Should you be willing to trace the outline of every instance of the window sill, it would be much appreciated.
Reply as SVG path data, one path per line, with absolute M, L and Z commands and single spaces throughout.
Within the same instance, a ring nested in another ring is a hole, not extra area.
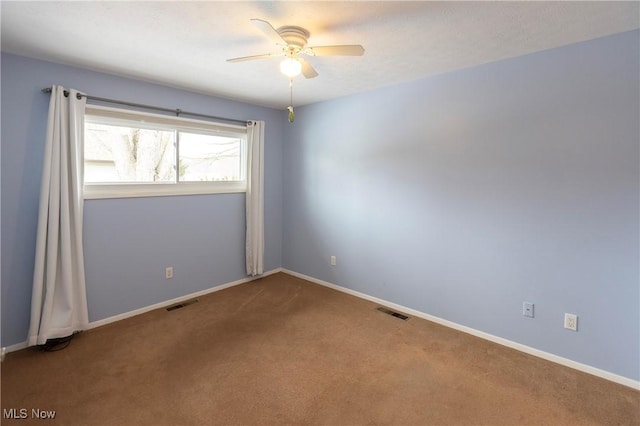
M 169 184 L 156 183 L 154 184 L 118 184 L 114 185 L 104 184 L 92 184 L 84 186 L 83 195 L 84 199 L 136 198 L 145 197 L 172 196 L 195 195 L 233 193 L 241 193 L 246 192 L 246 182 L 208 182 L 204 183 L 198 182 L 189 183 Z

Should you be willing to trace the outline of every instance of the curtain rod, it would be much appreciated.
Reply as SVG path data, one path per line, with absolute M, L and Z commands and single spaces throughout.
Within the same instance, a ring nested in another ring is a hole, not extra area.
M 209 115 L 184 111 L 180 109 L 174 109 L 154 106 L 117 100 L 99 97 L 78 93 L 77 98 L 85 97 L 88 100 L 92 100 L 96 101 L 122 105 L 153 110 L 173 113 L 177 116 L 184 115 L 218 120 L 222 120 L 230 122 L 240 123 L 248 126 L 252 121 L 234 119 Z M 42 88 L 42 92 L 47 93 L 51 93 L 51 87 Z M 68 97 L 69 91 L 64 89 L 64 95 Z

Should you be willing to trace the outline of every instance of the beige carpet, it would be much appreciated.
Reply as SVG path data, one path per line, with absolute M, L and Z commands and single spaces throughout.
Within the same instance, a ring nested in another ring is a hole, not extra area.
M 64 350 L 48 353 L 31 349 L 9 354 L 2 366 L 2 411 L 12 408 L 28 410 L 27 420 L 2 419 L 2 424 L 119 425 L 254 425 L 314 424 L 337 425 L 391 424 L 398 425 L 545 425 L 640 424 L 640 392 L 567 368 L 414 317 L 405 322 L 377 311 L 372 303 L 283 274 L 279 274 L 198 298 L 199 302 L 171 312 L 161 309 L 82 333 Z M 32 409 L 56 410 L 55 420 L 31 419 Z

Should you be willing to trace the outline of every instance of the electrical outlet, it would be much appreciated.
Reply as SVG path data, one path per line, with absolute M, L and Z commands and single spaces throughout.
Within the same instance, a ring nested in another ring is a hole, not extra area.
M 522 315 L 528 317 L 534 318 L 534 304 L 530 302 L 523 302 L 523 310 Z
M 577 331 L 578 320 L 578 316 L 574 314 L 566 313 L 565 312 L 564 321 L 564 328 L 575 331 Z
M 173 267 L 166 267 L 165 272 L 165 279 L 172 279 L 173 277 Z
M 330 259 L 330 263 L 332 266 L 336 266 L 337 262 L 336 264 L 336 256 L 331 256 Z

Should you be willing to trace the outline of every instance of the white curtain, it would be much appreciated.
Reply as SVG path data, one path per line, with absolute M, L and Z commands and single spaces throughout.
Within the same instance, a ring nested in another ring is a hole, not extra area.
M 253 276 L 263 274 L 264 240 L 264 146 L 264 121 L 252 121 L 247 129 L 248 157 L 247 190 L 246 195 L 246 264 L 247 274 Z
M 48 339 L 65 337 L 87 327 L 88 321 L 82 239 L 83 211 L 83 143 L 84 113 L 86 98 L 77 99 L 77 90 L 69 90 L 68 98 L 64 96 L 64 87 L 53 85 L 50 99 L 40 200 L 31 311 L 31 320 L 28 339 L 28 346 L 44 344 Z

